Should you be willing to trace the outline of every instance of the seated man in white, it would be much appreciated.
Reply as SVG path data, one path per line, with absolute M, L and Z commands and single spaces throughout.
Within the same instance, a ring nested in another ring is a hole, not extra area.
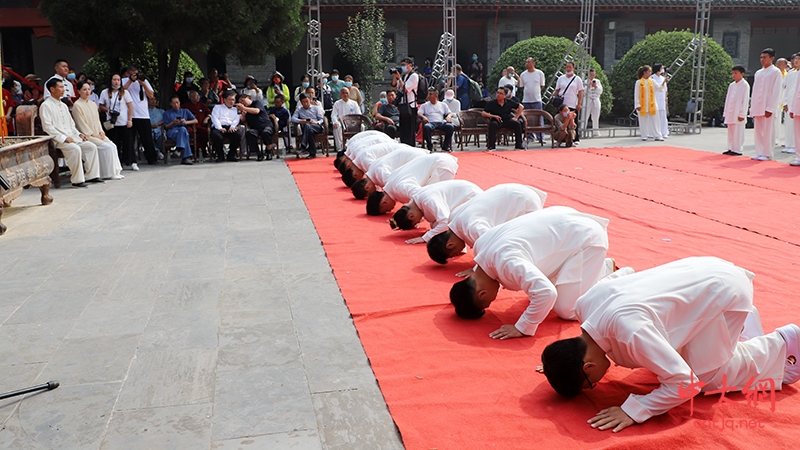
M 340 168 L 344 167 L 342 174 L 343 181 L 347 187 L 351 187 L 355 182 L 362 179 L 366 171 L 369 169 L 373 162 L 380 158 L 396 151 L 408 148 L 414 148 L 405 144 L 394 141 L 383 142 L 364 147 L 362 150 L 358 151 L 349 163 L 340 164 Z
M 478 186 L 471 182 L 464 180 L 447 180 L 420 188 L 413 194 L 409 203 L 398 210 L 390 221 L 390 225 L 395 229 L 412 230 L 423 218 L 429 222 L 431 227 L 423 236 L 406 240 L 406 244 L 413 244 L 426 243 L 434 236 L 447 229 L 452 210 L 464 204 L 484 191 Z
M 768 380 L 773 381 L 775 390 L 800 379 L 800 365 L 794 365 L 800 354 L 798 343 L 800 328 L 792 323 L 764 336 L 753 305 L 752 273 L 729 262 L 713 257 L 691 257 L 612 280 L 603 280 L 584 294 L 576 303 L 576 314 L 581 323 L 581 336 L 552 342 L 542 353 L 542 370 L 555 391 L 567 397 L 575 396 L 583 389 L 592 389 L 605 375 L 613 361 L 616 365 L 631 368 L 646 368 L 657 375 L 662 386 L 645 395 L 630 394 L 624 404 L 602 410 L 589 421 L 592 427 L 617 432 L 635 423 L 641 423 L 683 403 L 701 392 L 721 389 L 740 390 L 751 383 L 751 389 Z
M 543 209 L 547 194 L 540 190 L 530 186 L 513 183 L 495 185 L 452 211 L 447 227 L 427 241 L 427 250 L 431 259 L 440 264 L 446 264 L 448 258 L 452 258 L 462 253 L 466 246 L 473 247 L 477 239 L 483 234 L 496 226 L 523 215 Z
M 50 95 L 42 103 L 39 110 L 43 129 L 47 134 L 53 137 L 57 147 L 63 154 L 71 173 L 71 182 L 73 187 L 87 187 L 86 181 L 94 183 L 104 183 L 100 177 L 97 146 L 88 140 L 87 136 L 78 131 L 67 106 L 59 100 L 64 96 L 64 89 L 63 82 L 57 78 L 51 78 L 46 84 L 46 88 Z
M 372 163 L 362 179 L 354 183 L 351 187 L 353 194 L 356 199 L 363 200 L 378 188 L 383 188 L 388 178 L 393 172 L 414 159 L 425 156 L 430 154 L 425 150 L 405 145 L 405 148 L 394 151 L 384 156 L 379 158 Z
M 450 300 L 460 318 L 479 319 L 495 299 L 501 285 L 510 290 L 526 292 L 530 303 L 515 325 L 504 325 L 489 335 L 493 339 L 506 339 L 534 335 L 539 325 L 552 310 L 562 319 L 575 320 L 575 301 L 600 279 L 614 271 L 614 261 L 606 258 L 608 239 L 606 228 L 609 220 L 579 212 L 569 207 L 555 206 L 520 216 L 485 232 L 475 243 L 474 248 L 476 266 L 473 275 L 454 284 L 450 292 Z
M 125 178 L 121 174 L 122 168 L 119 159 L 117 146 L 106 136 L 99 118 L 98 107 L 91 99 L 92 92 L 90 84 L 86 80 L 78 82 L 77 86 L 79 97 L 74 103 L 72 113 L 76 128 L 79 132 L 86 136 L 88 141 L 96 145 L 98 154 L 99 174 L 101 179 L 108 179 L 119 180 Z
M 375 216 L 385 214 L 392 210 L 397 202 L 406 203 L 410 201 L 413 194 L 417 189 L 440 181 L 451 180 L 455 177 L 458 167 L 457 159 L 449 154 L 440 153 L 427 155 L 415 159 L 394 171 L 388 178 L 383 191 L 374 191 L 367 197 L 366 214 Z
M 340 117 L 350 114 L 361 114 L 361 109 L 357 102 L 350 100 L 350 93 L 349 89 L 343 89 L 340 92 L 340 99 L 334 103 L 331 113 L 331 125 L 333 129 L 334 142 L 337 152 L 343 150 L 343 130 L 339 121 Z

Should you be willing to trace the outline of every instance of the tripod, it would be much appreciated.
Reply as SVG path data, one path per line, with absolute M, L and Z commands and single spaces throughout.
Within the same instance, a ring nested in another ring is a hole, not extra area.
M 34 386 L 18 390 L 0 394 L 0 400 L 7 398 L 25 394 L 41 390 L 51 390 L 56 389 L 59 385 L 59 381 L 49 381 L 48 383 Z

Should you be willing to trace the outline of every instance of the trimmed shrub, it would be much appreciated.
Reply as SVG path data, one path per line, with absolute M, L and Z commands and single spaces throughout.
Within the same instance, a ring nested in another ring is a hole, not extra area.
M 487 87 L 490 93 L 495 89 L 501 76 L 502 69 L 509 66 L 513 66 L 518 74 L 526 70 L 525 62 L 528 57 L 533 57 L 536 62 L 536 68 L 543 71 L 547 78 L 547 85 L 549 85 L 552 77 L 561 64 L 572 42 L 568 38 L 545 36 L 539 36 L 521 41 L 510 47 L 500 56 L 491 71 Z M 612 87 L 600 64 L 592 57 L 591 67 L 595 69 L 597 78 L 603 87 L 603 93 L 601 97 L 601 116 L 610 113 L 613 100 Z M 521 99 L 523 89 L 519 89 L 517 95 Z
M 611 76 L 611 84 L 617 96 L 614 106 L 614 113 L 623 116 L 629 115 L 634 108 L 633 93 L 637 70 L 640 66 L 660 63 L 669 66 L 680 54 L 692 39 L 693 33 L 688 31 L 659 32 L 646 36 L 644 40 L 636 43 L 613 68 Z M 706 71 L 704 115 L 707 118 L 720 113 L 723 109 L 728 85 L 731 81 L 732 59 L 718 43 L 709 38 Z M 668 99 L 670 115 L 684 115 L 690 95 L 692 74 L 692 61 L 690 57 L 676 76 L 669 81 Z

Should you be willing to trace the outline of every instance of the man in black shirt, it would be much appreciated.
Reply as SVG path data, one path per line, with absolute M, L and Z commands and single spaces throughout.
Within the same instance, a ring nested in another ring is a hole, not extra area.
M 523 107 L 519 102 L 508 100 L 506 98 L 506 90 L 503 88 L 498 88 L 496 94 L 496 99 L 488 102 L 481 115 L 489 120 L 489 129 L 487 141 L 487 147 L 490 151 L 495 149 L 498 128 L 509 128 L 514 130 L 515 134 L 515 149 L 523 149 L 522 142 L 523 125 L 520 119 L 522 113 Z
M 249 128 L 246 133 L 246 139 L 250 154 L 256 152 L 258 161 L 263 161 L 264 156 L 258 143 L 258 138 L 261 137 L 264 144 L 268 146 L 272 146 L 272 139 L 275 132 L 273 123 L 265 107 L 261 101 L 257 100 L 251 100 L 247 94 L 240 94 L 237 98 L 235 105 L 240 112 L 245 114 L 245 119 Z M 272 152 L 268 151 L 266 155 L 267 160 L 272 160 Z
M 393 90 L 386 93 L 386 102 L 381 104 L 377 111 L 375 118 L 376 120 L 375 129 L 382 131 L 392 138 L 396 137 L 400 119 L 400 112 L 395 104 L 396 100 L 396 94 Z

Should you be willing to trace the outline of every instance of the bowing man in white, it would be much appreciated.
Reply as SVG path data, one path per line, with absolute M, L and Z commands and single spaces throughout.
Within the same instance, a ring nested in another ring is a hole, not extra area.
M 794 134 L 794 149 L 800 148 L 800 78 L 788 100 L 788 109 L 789 119 L 793 121 L 795 133 Z M 794 160 L 789 163 L 792 166 L 800 166 L 800 155 L 796 155 Z
M 471 182 L 464 180 L 447 180 L 420 188 L 413 194 L 409 203 L 398 210 L 389 222 L 393 229 L 412 230 L 423 218 L 430 223 L 431 227 L 423 236 L 406 240 L 406 244 L 418 244 L 428 242 L 431 238 L 447 229 L 451 211 L 460 206 L 484 191 L 478 186 Z
M 334 103 L 331 114 L 334 141 L 336 150 L 339 151 L 343 149 L 343 130 L 339 120 L 340 117 L 350 114 L 361 114 L 361 109 L 357 102 L 350 100 L 350 93 L 349 89 L 343 89 L 340 92 L 340 99 Z
M 91 86 L 86 80 L 78 82 L 77 86 L 79 97 L 74 103 L 72 113 L 76 128 L 79 132 L 86 136 L 88 141 L 96 145 L 98 153 L 99 175 L 102 179 L 108 179 L 119 180 L 125 178 L 121 174 L 122 168 L 119 159 L 117 146 L 106 136 L 99 118 L 98 107 L 90 98 L 92 94 Z
M 337 157 L 334 161 L 334 165 L 343 173 L 345 169 L 350 167 L 340 168 L 341 163 L 349 164 L 357 153 L 366 147 L 378 143 L 393 142 L 394 140 L 384 133 L 373 130 L 367 130 L 359 133 L 349 139 L 345 145 L 345 150 L 337 152 Z
M 487 231 L 503 223 L 528 213 L 541 210 L 548 194 L 531 186 L 514 183 L 507 183 L 494 186 L 479 194 L 464 204 L 456 208 L 451 212 L 449 222 L 446 229 L 432 237 L 427 244 L 427 250 L 431 259 L 440 264 L 447 264 L 447 259 L 457 256 L 462 253 L 466 246 L 473 247 L 477 239 Z M 461 276 L 472 273 L 472 269 L 456 275 Z
M 64 89 L 63 82 L 57 78 L 51 78 L 46 84 L 46 90 L 50 92 L 50 96 L 45 99 L 40 106 L 39 112 L 43 129 L 47 134 L 53 137 L 57 147 L 63 153 L 71 173 L 71 182 L 74 187 L 87 187 L 85 181 L 103 183 L 99 176 L 99 167 L 97 146 L 88 140 L 88 137 L 77 130 L 68 108 L 60 99 L 64 96 Z
M 781 71 L 772 64 L 775 53 L 771 47 L 762 51 L 760 57 L 762 68 L 755 73 L 751 99 L 750 114 L 754 119 L 755 149 L 757 154 L 750 159 L 762 161 L 771 160 L 773 156 L 773 127 L 774 123 L 773 114 L 779 114 L 778 106 L 782 80 Z
M 663 138 L 667 138 L 669 135 L 667 98 L 668 92 L 668 85 L 669 77 L 663 64 L 653 64 L 653 74 L 651 78 L 654 82 L 654 86 L 656 94 L 657 124 L 661 132 Z
M 732 73 L 732 77 L 734 81 L 730 83 L 728 88 L 725 102 L 723 115 L 724 121 L 727 127 L 727 144 L 728 150 L 722 153 L 726 155 L 737 156 L 742 156 L 747 113 L 750 97 L 750 87 L 748 82 L 744 78 L 746 70 L 742 65 L 733 66 Z
M 340 170 L 343 165 L 342 176 L 342 180 L 347 187 L 351 187 L 357 181 L 362 179 L 366 171 L 370 168 L 374 161 L 395 151 L 411 147 L 405 144 L 394 141 L 376 143 L 365 147 L 356 153 L 354 157 L 349 162 L 345 161 L 344 165 L 340 164 Z
M 429 155 L 429 152 L 420 148 L 411 147 L 404 144 L 405 148 L 399 149 L 379 158 L 372 163 L 362 179 L 354 183 L 351 187 L 353 194 L 356 199 L 363 200 L 378 188 L 384 188 L 389 176 L 396 170 L 411 161 L 417 158 Z
M 638 79 L 635 84 L 634 95 L 634 103 L 638 116 L 639 128 L 641 139 L 645 141 L 651 136 L 655 136 L 655 140 L 660 141 L 664 140 L 657 122 L 657 110 L 655 90 L 655 82 L 651 79 L 652 69 L 647 64 L 638 69 L 637 75 Z
M 784 109 L 785 143 L 785 147 L 781 152 L 793 154 L 796 153 L 796 149 L 794 135 L 794 122 L 789 116 L 789 109 L 794 98 L 795 93 L 797 89 L 797 84 L 800 77 L 800 53 L 795 53 L 791 58 L 792 69 L 783 76 L 782 88 L 783 101 L 782 104 Z
M 657 375 L 662 386 L 645 395 L 631 394 L 621 406 L 602 410 L 589 421 L 592 427 L 602 430 L 612 429 L 616 432 L 670 410 L 702 391 L 743 389 L 752 378 L 755 384 L 772 378 L 776 390 L 800 379 L 800 365 L 789 364 L 798 357 L 798 328 L 795 324 L 782 327 L 765 336 L 753 306 L 752 273 L 729 262 L 713 257 L 693 257 L 676 261 L 631 275 L 598 283 L 577 301 L 576 312 L 581 324 L 581 336 L 554 342 L 543 350 L 541 368 L 553 388 L 563 396 L 575 396 L 583 389 L 592 389 L 605 375 L 612 361 L 617 365 L 632 368 L 646 368 Z
M 438 153 L 416 158 L 394 171 L 387 180 L 382 191 L 374 191 L 367 197 L 366 213 L 375 216 L 385 214 L 393 209 L 397 202 L 408 203 L 413 195 L 420 187 L 447 180 L 453 180 L 458 168 L 457 158 L 449 154 Z
M 486 232 L 477 239 L 473 248 L 476 265 L 472 276 L 454 284 L 450 292 L 450 300 L 461 318 L 480 318 L 496 297 L 501 284 L 508 290 L 520 290 L 526 292 L 530 303 L 515 325 L 504 325 L 489 335 L 493 339 L 505 339 L 534 335 L 539 325 L 552 309 L 562 319 L 575 320 L 575 301 L 599 280 L 613 271 L 614 263 L 610 258 L 606 263 L 608 240 L 606 229 L 609 220 L 579 212 L 569 207 L 557 206 L 530 213 L 511 220 Z

